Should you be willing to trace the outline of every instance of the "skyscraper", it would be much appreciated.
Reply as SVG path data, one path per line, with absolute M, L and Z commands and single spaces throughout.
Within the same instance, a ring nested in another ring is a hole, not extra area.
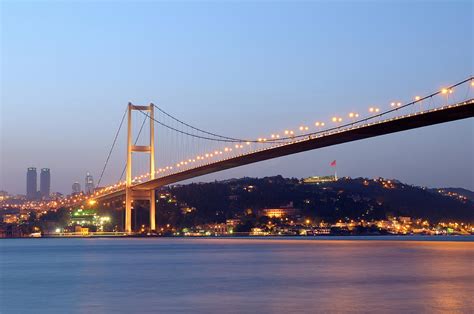
M 74 184 L 73 182 L 72 189 L 72 194 L 80 194 L 81 192 L 81 186 L 79 182 L 75 182 Z
M 85 192 L 86 194 L 90 194 L 94 192 L 94 183 L 92 175 L 89 173 L 87 173 L 85 179 Z
M 41 198 L 46 199 L 48 199 L 50 195 L 50 185 L 51 181 L 50 170 L 49 168 L 43 168 L 41 169 L 40 178 L 40 192 Z
M 27 171 L 27 184 L 26 191 L 27 199 L 30 200 L 35 200 L 37 197 L 37 172 L 35 167 L 29 167 Z

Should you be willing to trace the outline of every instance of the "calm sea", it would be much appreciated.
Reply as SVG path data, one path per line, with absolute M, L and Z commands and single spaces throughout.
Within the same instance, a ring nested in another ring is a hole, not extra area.
M 96 239 L 20 239 L 0 240 L 0 313 L 276 313 L 387 313 L 474 313 L 474 241 L 438 241 L 370 240 L 359 238 L 332 240 L 294 239 L 132 238 Z

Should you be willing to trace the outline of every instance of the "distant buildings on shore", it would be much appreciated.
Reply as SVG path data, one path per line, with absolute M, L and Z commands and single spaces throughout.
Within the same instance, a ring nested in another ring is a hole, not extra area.
M 28 200 L 38 200 L 43 199 L 47 200 L 50 196 L 51 176 L 49 168 L 42 168 L 40 174 L 40 190 L 37 189 L 37 169 L 34 167 L 28 167 L 27 172 L 26 196 Z
M 88 171 L 85 177 L 84 190 L 85 195 L 86 194 L 90 194 L 94 193 L 95 187 L 93 177 Z M 76 195 L 82 193 L 81 184 L 77 181 L 72 184 L 72 195 Z
M 38 176 L 36 167 L 27 167 L 26 182 L 26 199 L 30 201 L 43 200 L 49 200 L 51 197 L 51 172 L 49 168 L 42 168 L 40 172 L 40 186 L 38 191 Z M 85 178 L 85 194 L 89 194 L 94 193 L 95 187 L 93 177 L 88 171 Z M 72 186 L 72 194 L 78 194 L 82 193 L 81 186 L 79 182 L 75 182 Z
M 84 185 L 85 190 L 85 194 L 92 194 L 94 191 L 94 181 L 92 176 L 89 172 L 86 174 L 85 181 L 85 187 Z

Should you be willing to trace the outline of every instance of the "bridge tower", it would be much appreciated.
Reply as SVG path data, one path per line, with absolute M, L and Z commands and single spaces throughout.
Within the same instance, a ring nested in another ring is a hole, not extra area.
M 155 213 L 156 207 L 155 194 L 155 190 L 148 191 L 132 190 L 132 152 L 141 152 L 150 154 L 149 161 L 149 169 L 150 179 L 155 179 L 155 156 L 154 133 L 154 105 L 152 104 L 145 106 L 137 106 L 130 103 L 128 105 L 128 121 L 127 144 L 126 184 L 125 193 L 125 232 L 129 233 L 132 232 L 132 204 L 134 200 L 148 200 L 150 203 L 150 230 L 156 230 L 155 221 Z M 133 145 L 132 140 L 132 112 L 135 110 L 148 112 L 150 124 L 149 145 L 141 146 Z

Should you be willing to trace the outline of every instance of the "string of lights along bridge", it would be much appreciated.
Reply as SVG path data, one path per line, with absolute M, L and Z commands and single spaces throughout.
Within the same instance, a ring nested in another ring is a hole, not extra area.
M 132 232 L 131 223 L 131 214 L 134 200 L 148 200 L 150 204 L 150 229 L 155 231 L 155 190 L 165 185 L 207 174 L 256 162 L 309 150 L 440 123 L 474 117 L 474 101 L 472 97 L 474 90 L 474 76 L 454 84 L 441 88 L 427 95 L 415 95 L 408 102 L 397 99 L 390 100 L 385 104 L 367 106 L 359 111 L 336 114 L 325 119 L 320 118 L 291 128 L 277 130 L 251 138 L 244 138 L 219 134 L 193 126 L 175 117 L 154 104 L 140 105 L 128 104 L 120 122 L 104 164 L 98 183 L 99 186 L 105 174 L 126 119 L 127 121 L 127 152 L 123 170 L 118 178 L 118 182 L 104 187 L 89 195 L 76 195 L 62 201 L 58 206 L 73 206 L 86 201 L 91 203 L 102 202 L 125 195 L 125 232 Z M 145 155 L 146 158 L 136 160 L 136 155 Z

